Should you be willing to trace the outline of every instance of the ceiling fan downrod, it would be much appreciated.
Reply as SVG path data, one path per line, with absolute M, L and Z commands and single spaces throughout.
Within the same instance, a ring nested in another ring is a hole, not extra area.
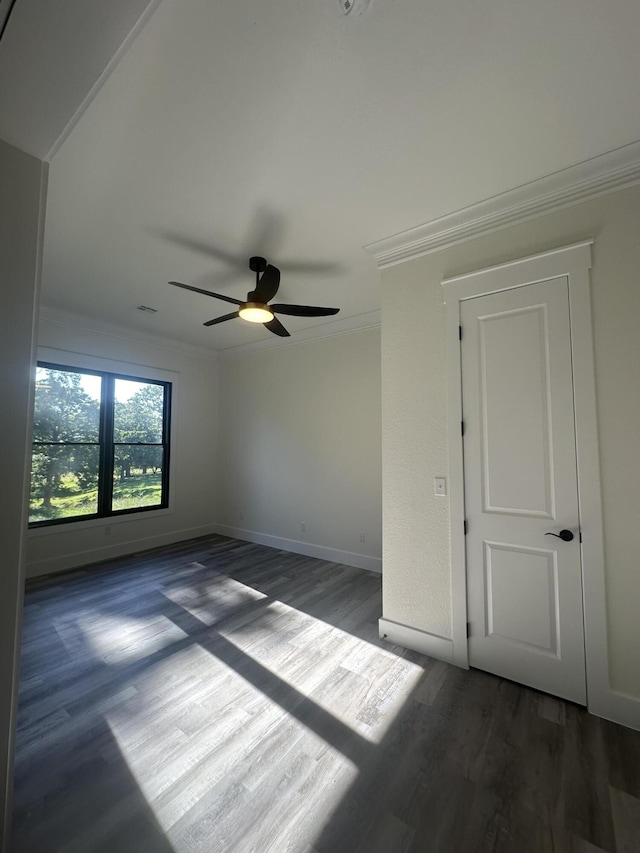
M 266 303 L 256 297 L 259 288 L 261 277 L 264 273 L 267 267 L 267 261 L 264 257 L 258 256 L 252 256 L 249 260 L 249 268 L 256 273 L 256 283 L 254 292 L 247 294 L 247 301 L 240 308 L 238 313 L 241 318 L 250 322 L 261 323 L 265 323 L 273 320 L 274 314 Z

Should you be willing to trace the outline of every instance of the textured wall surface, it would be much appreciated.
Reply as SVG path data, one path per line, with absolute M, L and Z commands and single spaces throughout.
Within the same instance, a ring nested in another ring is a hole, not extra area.
M 263 353 L 220 362 L 220 458 L 221 498 L 218 521 L 226 526 L 379 558 L 381 551 L 380 333 L 378 328 L 268 350 Z
M 640 284 L 640 186 L 584 203 L 383 271 L 383 333 L 382 342 L 384 487 L 384 605 L 386 617 L 423 630 L 448 636 L 450 605 L 450 559 L 448 545 L 448 502 L 433 497 L 433 477 L 445 472 L 447 453 L 445 430 L 446 407 L 444 381 L 444 310 L 439 282 L 445 278 L 588 239 L 594 239 L 591 279 L 604 527 L 608 634 L 612 687 L 640 699 L 640 622 L 637 617 L 640 594 L 640 529 L 638 514 L 640 396 L 636 382 L 640 365 Z
M 445 365 L 444 306 L 438 277 L 427 279 L 417 261 L 382 272 L 382 305 L 383 315 L 382 348 L 383 422 L 382 435 L 383 459 L 383 610 L 385 618 L 445 637 L 450 637 L 451 599 L 448 499 L 434 495 L 434 476 L 448 476 Z

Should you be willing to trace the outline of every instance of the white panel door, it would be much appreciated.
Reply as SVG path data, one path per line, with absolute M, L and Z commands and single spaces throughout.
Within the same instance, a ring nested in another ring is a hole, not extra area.
M 470 665 L 586 705 L 584 634 L 568 290 L 567 278 L 560 278 L 470 299 L 461 303 L 462 340 L 461 345 L 463 402 L 467 581 L 469 624 L 469 659 Z M 574 534 L 570 542 L 554 536 L 563 530 Z

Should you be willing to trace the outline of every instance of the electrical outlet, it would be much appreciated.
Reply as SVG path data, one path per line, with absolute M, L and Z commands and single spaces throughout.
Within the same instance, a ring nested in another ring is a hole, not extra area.
M 363 531 L 359 536 L 359 542 L 361 543 L 365 543 L 365 534 Z
M 436 477 L 434 483 L 435 481 L 435 495 L 442 496 L 446 496 L 447 492 L 446 485 L 446 478 Z
M 305 522 L 301 522 L 300 525 L 300 532 L 302 533 L 306 532 L 306 524 Z

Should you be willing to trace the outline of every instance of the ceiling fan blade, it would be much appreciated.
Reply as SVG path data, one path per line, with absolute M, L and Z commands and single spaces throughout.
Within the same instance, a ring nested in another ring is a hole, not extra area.
M 210 296 L 233 304 L 242 305 L 242 301 L 228 296 L 219 294 L 193 286 L 175 281 L 170 281 L 169 284 L 175 286 L 195 292 Z
M 305 317 L 316 317 L 334 315 L 338 313 L 340 309 L 336 308 L 297 305 L 293 304 L 273 304 L 268 307 L 276 313 L 294 316 Z
M 244 255 L 235 255 L 223 249 L 207 240 L 206 242 L 175 232 L 161 230 L 156 232 L 162 238 L 176 245 L 190 250 L 238 268 L 244 269 L 246 263 Z
M 336 262 L 325 262 L 321 261 L 292 259 L 287 261 L 279 260 L 281 272 L 304 275 L 313 275 L 336 276 L 344 273 L 345 269 L 342 265 Z
M 208 327 L 220 323 L 239 317 L 238 311 L 236 311 L 208 321 L 203 324 L 203 325 Z
M 268 264 L 258 282 L 257 286 L 251 295 L 252 299 L 247 300 L 267 304 L 275 295 L 279 287 L 280 279 L 280 271 L 275 267 Z
M 275 316 L 272 320 L 264 324 L 264 327 L 273 333 L 284 338 L 291 335 Z

